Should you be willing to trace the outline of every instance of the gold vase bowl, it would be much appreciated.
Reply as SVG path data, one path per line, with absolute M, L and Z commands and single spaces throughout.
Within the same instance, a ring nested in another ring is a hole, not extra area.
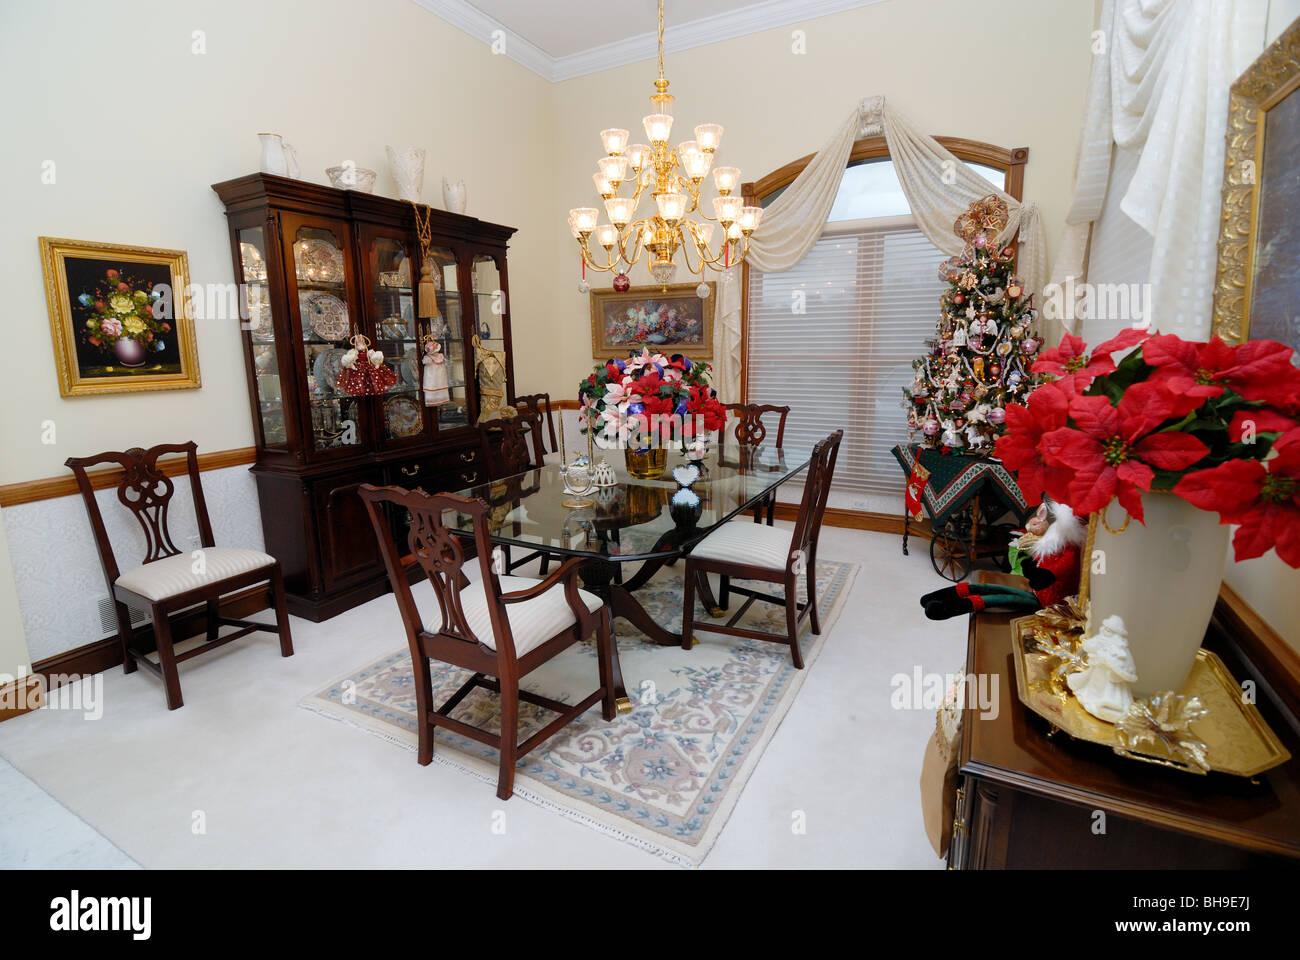
M 627 470 L 632 477 L 644 480 L 661 478 L 666 468 L 667 460 L 667 450 L 661 447 L 638 451 L 625 449 L 625 461 Z

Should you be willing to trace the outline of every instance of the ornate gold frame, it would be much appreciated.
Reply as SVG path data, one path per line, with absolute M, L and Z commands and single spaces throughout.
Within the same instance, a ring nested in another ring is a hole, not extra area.
M 1300 87 L 1300 19 L 1290 25 L 1233 84 L 1230 91 L 1217 270 L 1214 292 L 1211 330 L 1232 345 L 1248 339 L 1254 274 L 1260 177 L 1262 173 L 1265 121 L 1269 110 Z
M 602 313 L 603 305 L 610 302 L 630 302 L 652 298 L 697 298 L 696 288 L 698 284 L 671 284 L 665 288 L 658 285 L 636 286 L 623 293 L 611 290 L 590 290 L 590 310 L 593 358 L 599 361 L 615 356 L 624 355 L 632 348 L 628 345 L 613 345 L 604 343 Z M 666 346 L 661 348 L 670 354 L 679 353 L 688 358 L 710 360 L 713 355 L 714 321 L 717 293 L 716 282 L 710 282 L 710 296 L 703 301 L 703 311 L 704 331 L 702 344 L 690 346 L 684 345 Z
M 61 396 L 66 397 L 106 394 L 198 388 L 201 384 L 194 326 L 186 294 L 189 283 L 187 253 L 180 251 L 46 237 L 40 237 L 39 242 L 52 340 Z M 76 257 L 109 259 L 135 263 L 164 264 L 169 267 L 173 292 L 174 328 L 178 341 L 182 372 L 177 374 L 82 378 L 78 371 L 72 313 L 67 284 L 65 261 L 69 255 Z

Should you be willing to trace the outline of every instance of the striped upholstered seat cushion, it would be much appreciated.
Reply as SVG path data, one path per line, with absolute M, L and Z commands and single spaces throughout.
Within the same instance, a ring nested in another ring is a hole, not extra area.
M 263 567 L 269 567 L 276 562 L 274 558 L 261 552 L 238 548 L 209 547 L 201 549 L 201 557 L 194 557 L 191 552 L 185 552 L 140 566 L 119 576 L 115 584 L 152 601 L 161 600 L 244 573 Z
M 538 596 L 525 601 L 505 605 L 516 656 L 521 656 L 550 639 L 577 621 L 566 599 L 563 585 L 557 585 Z M 478 639 L 486 646 L 496 650 L 495 638 L 491 625 L 486 588 L 481 580 L 468 584 L 461 592 L 461 603 L 468 624 Z M 535 586 L 540 581 L 527 577 L 499 576 L 502 593 L 520 592 Z M 602 606 L 601 598 L 581 589 L 579 595 L 588 609 L 594 612 Z
M 791 550 L 792 532 L 787 528 L 773 527 L 744 520 L 724 523 L 707 535 L 690 553 L 694 559 L 710 559 L 781 570 L 786 569 Z

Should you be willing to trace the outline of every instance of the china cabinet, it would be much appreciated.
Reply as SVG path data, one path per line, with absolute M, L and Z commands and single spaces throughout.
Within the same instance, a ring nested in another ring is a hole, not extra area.
M 481 402 L 475 376 L 475 334 L 486 348 L 505 352 L 509 395 L 514 394 L 506 255 L 513 229 L 438 210 L 431 211 L 429 259 L 436 292 L 437 317 L 418 317 L 418 287 L 424 262 L 411 203 L 265 174 L 255 174 L 212 186 L 226 207 L 236 279 L 245 310 L 241 322 L 257 455 L 254 467 L 267 550 L 282 563 L 290 612 L 314 620 L 326 619 L 388 590 L 381 557 L 357 490 L 362 483 L 393 484 L 432 491 L 463 489 L 478 482 L 484 470 L 476 425 Z M 382 396 L 348 396 L 337 384 L 343 360 L 355 335 L 363 335 L 397 377 Z M 420 388 L 425 337 L 436 337 L 446 358 L 450 401 L 427 407 Z M 399 542 L 405 542 L 407 517 L 404 511 L 390 517 Z

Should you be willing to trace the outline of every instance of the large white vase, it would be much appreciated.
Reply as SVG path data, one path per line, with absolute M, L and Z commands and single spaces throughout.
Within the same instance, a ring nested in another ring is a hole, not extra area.
M 445 176 L 442 180 L 442 187 L 445 209 L 450 212 L 461 214 L 465 213 L 467 200 L 466 187 L 463 180 L 450 181 Z
M 1123 620 L 1138 679 L 1131 687 L 1135 697 L 1147 697 L 1162 691 L 1180 692 L 1193 666 L 1215 606 L 1223 574 L 1230 527 L 1219 524 L 1217 513 L 1200 510 L 1172 493 L 1155 492 L 1143 496 L 1145 525 L 1133 521 L 1117 535 L 1109 532 L 1099 522 L 1094 543 L 1094 561 L 1090 581 L 1090 633 L 1108 616 L 1117 615 Z M 1112 529 L 1117 529 L 1122 510 L 1112 505 L 1108 515 Z
M 420 202 L 422 189 L 425 161 L 425 150 L 413 147 L 407 147 L 400 150 L 389 145 L 386 151 L 391 174 L 396 185 L 399 199 L 416 203 Z

